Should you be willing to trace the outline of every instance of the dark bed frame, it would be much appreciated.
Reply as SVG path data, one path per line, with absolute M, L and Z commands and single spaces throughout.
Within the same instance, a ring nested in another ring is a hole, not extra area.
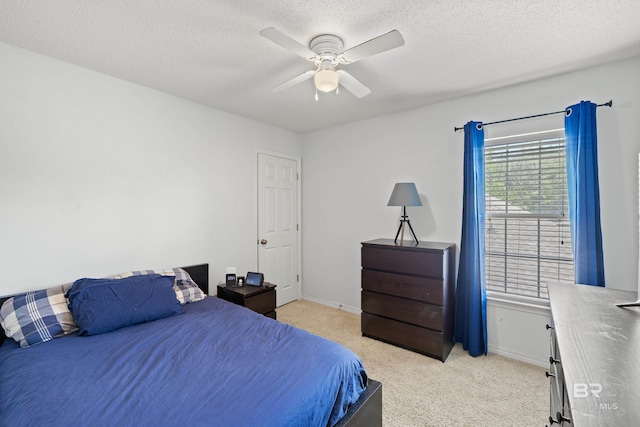
M 369 378 L 367 387 L 355 404 L 351 406 L 345 415 L 334 427 L 382 427 L 382 386 L 380 382 L 370 379 Z M 190 266 L 182 267 L 198 285 L 208 296 L 209 290 L 209 264 L 199 264 Z M 0 326 L 0 346 L 5 339 L 4 330 Z M 10 297 L 0 298 L 0 306 Z

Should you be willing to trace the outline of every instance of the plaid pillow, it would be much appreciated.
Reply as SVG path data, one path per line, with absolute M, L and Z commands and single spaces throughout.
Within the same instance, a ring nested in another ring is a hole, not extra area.
M 171 269 L 151 270 L 128 271 L 115 276 L 114 278 L 119 279 L 134 276 L 152 274 L 158 274 L 168 276 L 175 276 L 173 288 L 177 298 L 181 305 L 202 300 L 207 296 L 204 293 L 192 279 L 186 271 L 180 268 L 175 268 Z
M 56 337 L 65 335 L 78 330 L 77 325 L 68 307 L 68 302 L 64 293 L 73 285 L 70 283 L 65 285 L 55 287 L 44 290 L 29 292 L 9 298 L 0 309 L 0 321 L 7 337 L 11 337 L 23 347 L 27 347 L 40 343 L 49 341 Z

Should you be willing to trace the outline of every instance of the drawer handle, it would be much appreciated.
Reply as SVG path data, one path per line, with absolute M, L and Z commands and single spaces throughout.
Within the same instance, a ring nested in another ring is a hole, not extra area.
M 563 416 L 559 411 L 556 415 L 557 419 L 555 419 L 550 416 L 549 417 L 549 422 L 551 425 L 556 424 L 560 424 L 564 422 L 571 423 L 571 419 Z
M 550 364 L 560 364 L 560 360 L 556 359 L 555 359 L 551 356 L 550 355 L 549 360 Z
M 548 378 L 551 377 L 555 377 L 555 375 L 550 373 L 551 372 L 546 371 L 548 372 L 545 372 L 545 376 Z
M 552 329 L 554 329 L 554 326 L 551 325 L 547 323 L 545 327 L 547 330 Z
M 563 416 L 561 412 L 558 412 L 557 415 L 556 414 L 559 423 L 565 423 L 563 422 L 571 423 L 571 419 Z

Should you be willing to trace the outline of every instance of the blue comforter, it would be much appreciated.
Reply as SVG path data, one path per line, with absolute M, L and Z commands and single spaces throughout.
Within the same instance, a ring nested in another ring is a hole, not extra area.
M 184 314 L 93 336 L 70 335 L 28 348 L 21 348 L 12 340 L 7 340 L 0 348 L 0 426 L 66 425 L 71 426 L 159 425 L 164 426 L 324 426 L 335 424 L 366 387 L 366 374 L 359 358 L 346 347 L 254 313 L 249 310 L 215 298 L 208 298 L 203 301 L 186 305 Z

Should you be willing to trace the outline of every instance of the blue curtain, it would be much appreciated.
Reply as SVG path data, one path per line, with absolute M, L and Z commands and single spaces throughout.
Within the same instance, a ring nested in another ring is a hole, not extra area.
M 484 133 L 481 122 L 468 122 L 464 127 L 464 171 L 462 235 L 460 249 L 460 257 L 457 282 L 454 337 L 454 342 L 460 342 L 472 357 L 487 353 L 485 266 L 484 234 L 485 214 Z
M 566 157 L 570 223 L 572 240 L 576 283 L 600 286 L 605 286 L 603 254 L 601 230 L 597 146 L 596 113 L 597 105 L 588 101 L 582 101 L 566 108 L 565 121 Z

